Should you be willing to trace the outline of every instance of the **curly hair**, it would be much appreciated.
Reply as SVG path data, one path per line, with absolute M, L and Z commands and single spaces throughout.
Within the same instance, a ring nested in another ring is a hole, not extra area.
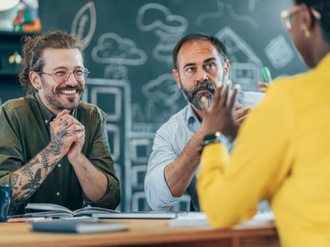
M 60 49 L 73 49 L 77 48 L 82 54 L 82 46 L 79 40 L 76 39 L 72 36 L 62 31 L 54 31 L 31 37 L 33 36 L 27 36 L 22 39 L 24 44 L 22 49 L 23 53 L 23 60 L 22 62 L 23 68 L 19 75 L 19 80 L 21 85 L 26 92 L 27 95 L 32 94 L 37 90 L 33 87 L 29 78 L 29 73 L 32 71 L 41 72 L 44 66 L 45 62 L 42 56 L 45 49 L 49 48 Z

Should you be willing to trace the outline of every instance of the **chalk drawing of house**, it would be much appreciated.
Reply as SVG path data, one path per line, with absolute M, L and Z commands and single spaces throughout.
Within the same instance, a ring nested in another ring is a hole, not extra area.
M 258 91 L 257 82 L 260 78 L 259 77 L 263 65 L 260 59 L 256 55 L 246 42 L 236 33 L 229 27 L 223 27 L 216 35 L 226 46 L 231 67 L 230 68 L 230 73 L 229 78 L 232 80 L 233 84 L 240 84 L 242 90 L 247 91 Z

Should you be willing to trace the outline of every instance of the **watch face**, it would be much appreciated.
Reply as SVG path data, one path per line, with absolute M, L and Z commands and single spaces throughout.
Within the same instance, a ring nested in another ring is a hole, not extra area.
M 217 133 L 210 134 L 205 136 L 204 139 L 204 140 L 208 140 L 219 139 L 220 135 L 220 132 L 215 132 Z
M 221 133 L 219 132 L 215 132 L 217 133 L 210 134 L 205 136 L 202 142 L 203 147 L 204 146 L 208 144 L 215 143 L 221 142 L 220 141 L 220 137 Z

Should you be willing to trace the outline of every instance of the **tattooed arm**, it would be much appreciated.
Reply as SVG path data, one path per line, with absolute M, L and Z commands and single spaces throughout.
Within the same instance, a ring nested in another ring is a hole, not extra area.
M 62 159 L 66 154 L 76 173 L 85 195 L 92 201 L 96 201 L 102 198 L 106 193 L 108 181 L 105 175 L 96 168 L 81 152 L 85 138 L 85 128 L 79 121 L 69 114 L 68 110 L 62 110 L 57 116 L 55 120 L 50 123 L 51 140 L 49 144 L 27 163 L 19 169 L 12 173 L 11 179 L 12 191 L 12 206 L 17 207 L 24 202 L 35 192 L 61 159 Z
M 55 166 L 60 159 L 56 151 L 55 144 L 51 143 L 31 160 L 19 169 L 12 173 L 11 179 L 12 191 L 12 198 L 11 203 L 14 208 L 17 208 L 23 203 L 35 192 Z
M 12 200 L 11 204 L 16 208 L 21 204 L 25 202 L 39 187 L 56 165 L 63 157 L 67 153 L 68 147 L 70 147 L 72 143 L 72 138 L 66 138 L 67 135 L 68 137 L 67 122 L 58 120 L 51 123 L 50 128 L 51 138 L 51 142 L 33 158 L 19 169 L 12 173 L 11 180 L 10 180 L 12 187 Z M 60 120 L 63 115 L 68 114 L 68 110 L 64 110 L 57 115 Z

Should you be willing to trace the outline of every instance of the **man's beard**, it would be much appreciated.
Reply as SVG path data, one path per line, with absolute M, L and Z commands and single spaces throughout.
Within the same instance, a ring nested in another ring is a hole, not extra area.
M 197 109 L 201 110 L 201 98 L 204 96 L 206 99 L 206 107 L 208 108 L 210 105 L 213 99 L 213 95 L 215 91 L 216 87 L 216 85 L 215 84 L 208 81 L 203 81 L 205 82 L 199 83 L 193 87 L 190 91 L 185 90 L 181 82 L 181 86 L 182 90 L 184 96 L 186 100 L 196 107 Z M 208 92 L 198 93 L 199 90 L 208 90 Z
M 64 109 L 66 109 L 71 110 L 76 108 L 78 103 L 79 102 L 84 91 L 84 88 L 78 85 L 74 87 L 70 86 L 66 86 L 62 88 L 57 88 L 54 93 L 47 83 L 42 80 L 43 85 L 44 87 L 45 93 L 44 97 L 46 98 L 47 102 L 52 108 L 60 111 Z M 77 90 L 78 94 L 79 94 L 78 98 L 74 97 L 70 98 L 68 98 L 68 100 L 72 105 L 66 103 L 59 100 L 58 96 L 61 92 L 61 90 L 71 90 L 73 89 Z M 77 101 L 77 104 L 75 104 L 75 101 Z

